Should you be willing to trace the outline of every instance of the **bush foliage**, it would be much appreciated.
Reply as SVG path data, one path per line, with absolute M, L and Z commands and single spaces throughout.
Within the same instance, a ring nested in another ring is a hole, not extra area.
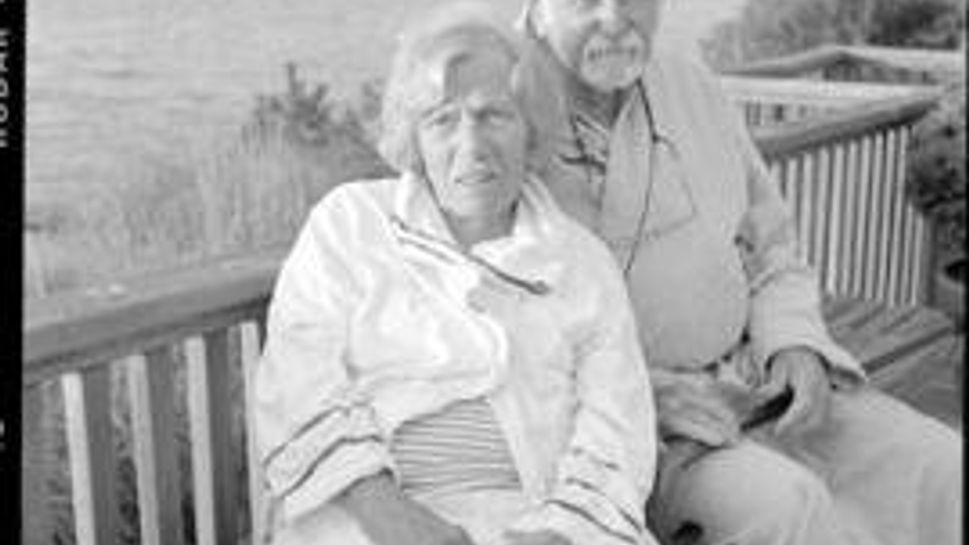
M 966 19 L 966 0 L 758 0 L 747 2 L 740 16 L 715 28 L 712 36 L 703 43 L 704 53 L 713 65 L 721 68 L 734 66 L 756 60 L 784 55 L 826 44 L 862 44 L 939 49 L 953 49 L 964 43 Z
M 940 249 L 947 253 L 964 252 L 965 244 L 966 202 L 966 167 L 965 163 L 966 129 L 966 85 L 964 80 L 959 84 L 951 86 L 938 107 L 915 125 L 912 136 L 906 188 L 915 205 L 933 221 Z

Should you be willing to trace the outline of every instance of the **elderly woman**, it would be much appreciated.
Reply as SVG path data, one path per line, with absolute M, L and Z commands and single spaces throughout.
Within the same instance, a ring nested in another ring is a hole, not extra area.
M 513 36 L 478 9 L 461 6 L 436 13 L 403 38 L 390 75 L 384 107 L 383 153 L 402 173 L 399 178 L 350 183 L 333 190 L 316 206 L 281 270 L 270 309 L 267 342 L 257 376 L 255 414 L 266 474 L 277 505 L 275 543 L 329 545 L 617 545 L 655 543 L 644 528 L 643 506 L 651 488 L 655 456 L 652 400 L 622 279 L 605 245 L 558 210 L 541 182 L 526 173 L 526 152 L 536 148 L 535 131 L 511 86 L 520 54 Z
M 610 245 L 627 281 L 656 396 L 660 434 L 665 439 L 655 505 L 660 538 L 701 536 L 708 544 L 956 544 L 961 542 L 961 440 L 956 432 L 869 387 L 860 364 L 830 339 L 821 316 L 816 278 L 798 255 L 795 233 L 782 198 L 732 105 L 727 102 L 709 73 L 696 63 L 652 47 L 663 6 L 661 0 L 527 0 L 523 28 L 533 46 L 524 83 L 550 105 L 558 94 L 558 122 L 552 125 L 559 152 L 542 177 L 563 208 L 598 233 Z M 761 399 L 774 399 L 780 418 L 759 427 L 747 411 Z

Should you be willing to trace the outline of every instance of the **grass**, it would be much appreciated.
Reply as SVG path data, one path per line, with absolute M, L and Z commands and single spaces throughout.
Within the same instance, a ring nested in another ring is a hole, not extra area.
M 291 242 L 309 209 L 332 187 L 347 180 L 383 176 L 390 172 L 371 145 L 372 126 L 379 113 L 379 83 L 368 82 L 362 86 L 358 104 L 343 104 L 331 100 L 326 84 L 309 85 L 300 79 L 295 64 L 286 65 L 286 86 L 277 94 L 257 97 L 250 117 L 240 121 L 240 130 L 228 140 L 224 135 L 191 136 L 180 150 L 164 157 L 145 155 L 136 171 L 122 174 L 124 179 L 108 188 L 93 188 L 87 199 L 28 207 L 25 232 L 26 262 L 24 294 L 29 299 L 106 283 L 117 278 L 274 245 L 286 246 Z
M 200 152 L 135 174 L 136 183 L 125 184 L 81 202 L 33 210 L 30 216 L 34 229 L 26 233 L 25 297 L 40 297 L 110 281 L 118 275 L 129 275 L 271 245 L 288 245 L 311 206 L 332 187 L 341 182 L 379 172 L 374 153 L 352 139 L 338 139 L 319 149 L 307 149 L 295 146 L 280 136 L 257 139 L 242 139 L 229 145 L 209 144 Z

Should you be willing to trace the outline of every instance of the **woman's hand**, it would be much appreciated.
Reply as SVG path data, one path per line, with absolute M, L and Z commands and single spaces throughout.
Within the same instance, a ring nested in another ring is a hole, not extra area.
M 792 431 L 807 432 L 822 426 L 827 421 L 831 392 L 831 386 L 824 362 L 820 356 L 812 350 L 801 347 L 783 349 L 776 353 L 771 361 L 766 382 L 757 392 L 769 398 L 779 395 L 786 389 L 791 389 L 793 393 L 793 401 L 774 427 L 774 433 L 779 434 Z
M 544 530 L 537 532 L 521 532 L 513 531 L 505 534 L 507 545 L 579 545 L 553 531 Z
M 337 502 L 357 520 L 367 537 L 377 545 L 475 545 L 465 530 L 443 519 L 422 505 L 409 498 L 400 491 L 389 474 L 383 473 L 360 480 L 338 498 Z

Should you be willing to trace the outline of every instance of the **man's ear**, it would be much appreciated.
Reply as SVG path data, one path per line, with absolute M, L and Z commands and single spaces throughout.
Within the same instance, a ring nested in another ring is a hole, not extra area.
M 537 38 L 541 38 L 545 37 L 547 26 L 547 14 L 542 0 L 529 0 L 524 13 L 523 21 L 526 33 L 530 34 Z

